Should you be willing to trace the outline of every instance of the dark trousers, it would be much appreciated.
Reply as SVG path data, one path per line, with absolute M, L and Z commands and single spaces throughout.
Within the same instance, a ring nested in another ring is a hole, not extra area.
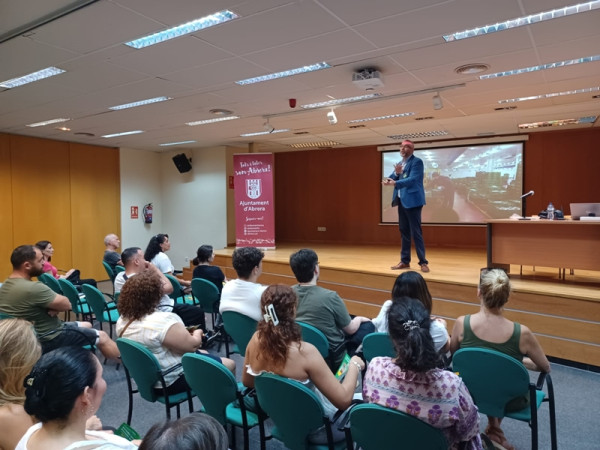
M 193 326 L 197 325 L 204 330 L 206 330 L 205 315 L 203 310 L 200 306 L 196 306 L 188 304 L 175 303 L 173 306 L 173 313 L 177 314 L 183 321 L 185 326 Z
M 419 261 L 419 265 L 428 264 L 425 254 L 425 248 L 421 226 L 421 218 L 422 206 L 411 208 L 405 208 L 399 201 L 398 206 L 399 229 L 401 234 L 401 263 L 409 264 L 411 260 L 411 238 L 414 242 L 416 251 Z

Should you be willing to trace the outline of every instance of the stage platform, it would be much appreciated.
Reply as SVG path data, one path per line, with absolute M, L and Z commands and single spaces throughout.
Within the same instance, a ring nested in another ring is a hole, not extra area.
M 529 326 L 537 336 L 547 355 L 579 363 L 600 366 L 600 271 L 577 270 L 571 275 L 567 267 L 565 280 L 559 278 L 559 269 L 527 266 L 522 267 L 512 265 L 509 269 L 513 292 L 505 309 L 507 318 Z M 265 250 L 263 273 L 259 279 L 262 284 L 282 283 L 291 285 L 296 282 L 289 266 L 289 255 L 302 247 L 310 247 L 318 253 L 321 272 L 319 285 L 338 292 L 345 301 L 351 314 L 375 317 L 384 301 L 388 299 L 395 280 L 400 272 L 389 269 L 399 261 L 399 247 L 370 246 L 366 245 L 348 246 L 296 243 L 282 243 L 273 250 Z M 423 275 L 434 298 L 433 314 L 445 318 L 450 332 L 456 317 L 478 311 L 477 286 L 480 268 L 487 266 L 485 249 L 427 248 L 430 272 Z M 221 267 L 228 278 L 237 278 L 230 262 L 234 247 L 215 251 L 216 255 L 214 264 Z M 420 270 L 413 254 L 413 265 L 410 270 Z M 191 278 L 191 270 L 185 269 L 185 278 Z

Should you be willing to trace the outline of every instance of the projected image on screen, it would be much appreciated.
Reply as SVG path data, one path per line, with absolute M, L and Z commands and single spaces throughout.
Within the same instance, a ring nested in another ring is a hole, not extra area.
M 415 150 L 414 155 L 422 159 L 424 163 L 424 184 L 427 203 L 422 212 L 422 222 L 427 223 L 483 223 L 487 220 L 508 218 L 513 214 L 521 214 L 521 204 L 523 163 L 523 143 L 498 143 L 485 145 L 437 148 Z M 397 209 L 391 206 L 393 186 L 382 186 L 382 222 L 389 223 L 398 222 Z M 398 150 L 382 152 L 382 177 L 388 177 L 394 170 L 394 165 L 401 160 Z

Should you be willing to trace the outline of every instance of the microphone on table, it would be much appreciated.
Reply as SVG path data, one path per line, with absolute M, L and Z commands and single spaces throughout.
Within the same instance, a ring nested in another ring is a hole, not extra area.
M 524 194 L 520 197 L 521 199 L 526 198 L 530 196 L 533 196 L 534 195 L 534 191 L 532 190 Z

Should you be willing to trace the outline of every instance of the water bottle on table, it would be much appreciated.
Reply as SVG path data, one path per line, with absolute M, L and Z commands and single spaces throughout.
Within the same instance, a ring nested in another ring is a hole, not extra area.
M 549 220 L 553 220 L 555 216 L 555 210 L 554 205 L 550 202 L 547 208 L 547 219 Z

